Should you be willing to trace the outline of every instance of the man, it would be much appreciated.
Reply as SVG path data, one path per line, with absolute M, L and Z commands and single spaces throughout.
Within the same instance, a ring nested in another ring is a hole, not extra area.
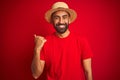
M 46 70 L 46 80 L 92 80 L 92 74 L 91 63 L 92 53 L 89 47 L 89 46 L 84 38 L 80 38 L 80 37 L 70 32 L 70 31 L 68 28 L 70 23 L 71 23 L 75 20 L 77 15 L 75 11 L 69 8 L 67 4 L 63 2 L 56 2 L 49 11 L 47 11 L 45 15 L 45 19 L 50 23 L 53 24 L 54 28 L 55 28 L 56 32 L 44 38 L 45 37 L 35 35 L 35 44 L 34 55 L 31 67 L 32 69 L 33 77 L 36 79 L 42 74 L 44 69 Z

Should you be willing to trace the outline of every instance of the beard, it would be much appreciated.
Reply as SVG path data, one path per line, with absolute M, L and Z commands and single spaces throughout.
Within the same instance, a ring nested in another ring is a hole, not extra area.
M 68 28 L 68 24 L 67 23 L 63 24 L 59 23 L 55 25 L 54 26 L 55 30 L 59 33 L 61 34 L 65 33 Z

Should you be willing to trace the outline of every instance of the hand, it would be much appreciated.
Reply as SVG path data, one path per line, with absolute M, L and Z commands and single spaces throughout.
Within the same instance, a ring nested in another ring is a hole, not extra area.
M 40 36 L 36 36 L 36 34 L 34 35 L 35 39 L 35 50 L 41 50 L 43 46 L 46 41 L 46 39 L 44 37 Z

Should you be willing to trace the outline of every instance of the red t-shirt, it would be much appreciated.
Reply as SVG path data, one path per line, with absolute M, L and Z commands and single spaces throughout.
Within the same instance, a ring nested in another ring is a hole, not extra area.
M 91 58 L 93 55 L 89 46 L 86 40 L 86 39 L 81 38 L 78 36 L 71 33 L 70 34 L 68 37 L 64 38 L 59 38 L 55 33 L 51 35 L 47 37 L 46 36 L 47 41 L 44 46 L 40 54 L 41 55 L 40 58 L 41 60 L 45 60 L 45 68 L 46 72 L 47 80 L 85 80 L 84 69 L 83 71 L 82 60 L 84 59 Z

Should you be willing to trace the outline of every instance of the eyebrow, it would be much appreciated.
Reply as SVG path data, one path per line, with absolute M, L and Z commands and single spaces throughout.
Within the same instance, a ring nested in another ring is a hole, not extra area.
M 53 15 L 53 17 L 60 17 L 57 15 Z M 62 17 L 66 16 L 70 16 L 68 15 L 62 15 Z
M 52 13 L 51 17 L 54 17 L 54 14 L 57 12 L 53 12 L 55 13 Z M 66 11 L 64 12 L 67 12 L 69 17 L 70 17 L 70 14 Z M 56 15 L 55 14 L 55 16 L 56 16 Z
M 62 15 L 65 16 L 70 16 L 68 15 Z

